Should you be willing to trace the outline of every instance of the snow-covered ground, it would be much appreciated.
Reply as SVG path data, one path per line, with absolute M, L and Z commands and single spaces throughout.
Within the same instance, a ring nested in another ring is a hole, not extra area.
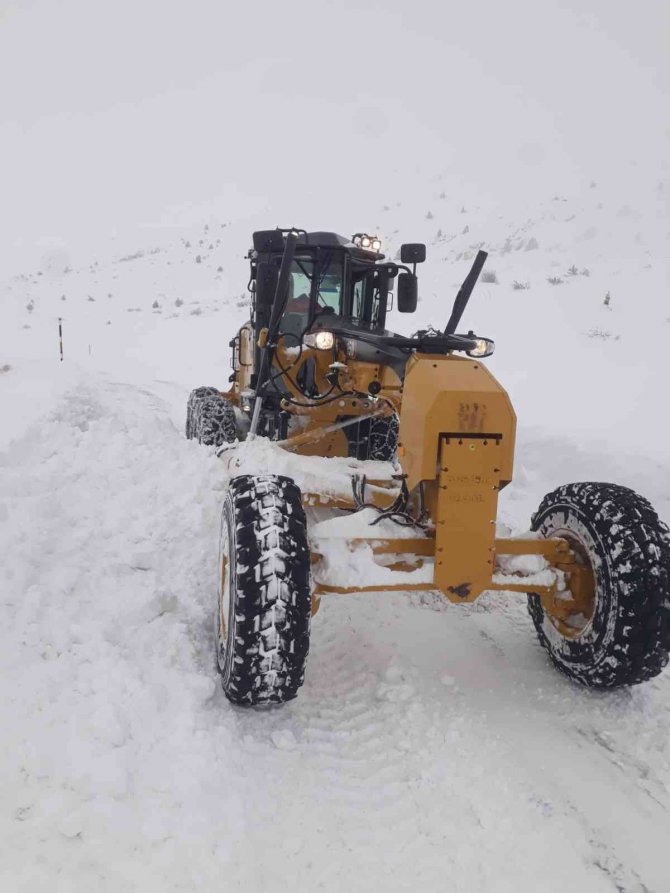
M 227 480 L 224 462 L 183 436 L 186 395 L 198 384 L 227 386 L 230 338 L 247 317 L 247 251 L 253 229 L 281 226 L 378 232 L 393 259 L 402 241 L 426 241 L 417 315 L 389 315 L 395 331 L 445 325 L 455 293 L 479 245 L 491 254 L 462 324 L 498 343 L 488 365 L 508 389 L 520 419 L 515 478 L 501 496 L 500 521 L 520 532 L 545 493 L 565 481 L 606 480 L 636 488 L 670 523 L 670 351 L 670 134 L 667 130 L 667 54 L 659 0 L 632 7 L 607 0 L 448 4 L 427 0 L 297 0 L 248 4 L 19 0 L 0 14 L 0 184 L 0 892 L 145 891 L 519 891 L 666 893 L 670 885 L 670 670 L 643 686 L 606 695 L 579 688 L 555 672 L 537 641 L 522 596 L 498 592 L 464 608 L 416 592 L 325 597 L 314 620 L 306 680 L 298 699 L 276 710 L 240 710 L 224 699 L 215 669 L 213 631 L 219 515 Z M 341 575 L 364 572 L 358 554 Z M 332 547 L 330 572 L 348 556 Z

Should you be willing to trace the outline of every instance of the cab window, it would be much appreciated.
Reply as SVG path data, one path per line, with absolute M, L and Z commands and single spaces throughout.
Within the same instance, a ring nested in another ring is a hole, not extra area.
M 367 314 L 366 309 L 367 299 L 369 291 L 370 281 L 368 277 L 364 276 L 354 281 L 353 285 L 352 306 L 352 321 L 359 322 L 365 322 Z
M 280 333 L 285 336 L 287 345 L 297 345 L 303 332 L 308 328 L 310 321 L 311 297 L 316 276 L 316 299 L 315 314 L 324 313 L 340 314 L 343 288 L 343 264 L 341 256 L 335 256 L 326 254 L 318 264 L 313 256 L 305 257 L 296 257 L 293 261 L 289 277 L 287 302 L 280 326 Z
M 331 254 L 322 261 L 317 290 L 316 313 L 325 311 L 340 314 L 342 310 L 343 265 L 341 256 L 335 257 Z
M 314 261 L 310 258 L 296 258 L 292 264 L 288 282 L 288 293 L 286 306 L 280 325 L 280 333 L 286 337 L 287 346 L 298 344 L 302 333 L 308 327 L 312 283 L 314 268 Z

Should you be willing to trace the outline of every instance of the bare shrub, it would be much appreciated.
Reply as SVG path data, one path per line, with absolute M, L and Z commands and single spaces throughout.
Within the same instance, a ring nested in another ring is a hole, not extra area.
M 141 250 L 136 251 L 136 252 L 120 257 L 117 262 L 121 263 L 122 262 L 127 262 L 135 260 L 144 257 L 145 252 Z
M 530 288 L 530 282 L 527 281 L 523 282 L 515 280 L 514 281 L 511 287 L 515 290 L 526 290 Z
M 555 276 L 553 277 L 548 277 L 547 280 L 548 283 L 554 285 L 559 285 L 564 283 L 564 280 L 560 277 Z
M 493 269 L 488 271 L 483 271 L 481 278 L 482 282 L 492 284 L 498 284 L 498 280 L 496 272 Z

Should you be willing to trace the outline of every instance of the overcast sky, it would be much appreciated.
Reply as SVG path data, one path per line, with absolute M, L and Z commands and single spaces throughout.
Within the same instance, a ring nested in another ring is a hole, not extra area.
M 270 225 L 285 219 L 297 226 L 306 216 L 323 227 L 349 207 L 353 222 L 385 196 L 390 201 L 416 179 L 444 172 L 499 198 L 518 190 L 577 189 L 592 177 L 614 177 L 636 165 L 660 169 L 670 138 L 670 4 L 665 0 L 548 0 L 466 3 L 443 0 L 339 0 L 262 0 L 235 4 L 222 0 L 42 0 L 4 5 L 0 2 L 0 251 L 22 253 L 41 241 L 59 238 L 69 245 L 189 218 L 210 205 L 235 217 L 267 209 Z

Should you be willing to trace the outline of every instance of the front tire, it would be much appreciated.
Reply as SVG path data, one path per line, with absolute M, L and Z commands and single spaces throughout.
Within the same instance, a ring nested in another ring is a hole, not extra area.
M 242 475 L 232 479 L 223 507 L 221 529 L 219 591 L 216 624 L 216 652 L 224 693 L 234 703 L 245 706 L 286 702 L 295 697 L 303 681 L 309 645 L 311 609 L 310 554 L 300 491 L 290 478 L 274 475 Z
M 528 595 L 529 611 L 540 641 L 559 670 L 577 682 L 596 688 L 609 689 L 643 682 L 659 674 L 667 664 L 670 647 L 670 532 L 647 501 L 630 489 L 604 483 L 577 483 L 560 487 L 545 497 L 532 521 L 532 528 L 545 538 L 562 537 L 567 540 L 591 581 L 589 599 L 580 601 L 580 610 L 573 615 L 552 616 L 543 606 L 538 595 Z

